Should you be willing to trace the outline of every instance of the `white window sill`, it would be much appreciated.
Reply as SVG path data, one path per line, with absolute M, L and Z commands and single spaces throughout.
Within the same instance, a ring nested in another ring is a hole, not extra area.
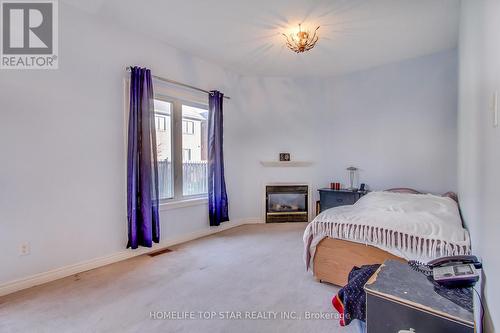
M 160 203 L 160 211 L 164 211 L 181 208 L 189 207 L 193 206 L 208 205 L 208 198 L 206 197 L 198 197 L 194 198 L 190 198 L 179 200 Z

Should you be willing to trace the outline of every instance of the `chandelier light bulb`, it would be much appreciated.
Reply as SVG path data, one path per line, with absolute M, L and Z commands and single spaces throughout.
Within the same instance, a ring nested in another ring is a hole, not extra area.
M 300 23 L 299 25 L 299 31 L 296 33 L 291 33 L 288 37 L 285 33 L 281 34 L 285 37 L 287 47 L 294 52 L 299 53 L 303 52 L 308 51 L 313 48 L 316 44 L 319 38 L 317 31 L 320 27 L 320 26 L 317 27 L 312 35 L 309 31 L 302 31 Z

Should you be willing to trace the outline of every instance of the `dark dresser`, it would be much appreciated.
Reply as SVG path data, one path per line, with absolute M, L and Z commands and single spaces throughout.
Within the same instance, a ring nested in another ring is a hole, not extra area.
M 330 208 L 346 205 L 351 205 L 355 203 L 359 198 L 367 193 L 366 191 L 339 190 L 334 190 L 327 188 L 323 188 L 318 190 L 320 194 L 320 212 Z
M 454 289 L 449 289 L 436 285 L 421 273 L 415 271 L 405 263 L 393 260 L 387 260 L 364 286 L 366 293 L 366 315 L 367 333 L 396 333 L 400 332 L 431 333 L 473 333 L 475 325 L 472 303 L 472 288 Z

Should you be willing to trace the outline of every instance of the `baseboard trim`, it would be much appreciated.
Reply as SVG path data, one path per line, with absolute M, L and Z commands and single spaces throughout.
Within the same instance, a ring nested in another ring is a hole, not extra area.
M 178 237 L 172 239 L 168 239 L 157 244 L 150 248 L 141 248 L 134 250 L 127 249 L 110 255 L 97 258 L 70 265 L 65 266 L 37 274 L 24 278 L 18 279 L 0 284 L 0 296 L 2 296 L 33 287 L 76 274 L 128 259 L 151 252 L 175 245 L 183 243 L 213 234 L 239 226 L 247 224 L 251 224 L 262 223 L 261 219 L 255 218 L 241 219 L 224 223 L 217 227 L 211 227 L 208 229 L 197 231 Z
M 245 219 L 243 224 L 259 224 L 264 223 L 265 225 L 266 221 L 260 218 L 247 218 L 249 219 Z

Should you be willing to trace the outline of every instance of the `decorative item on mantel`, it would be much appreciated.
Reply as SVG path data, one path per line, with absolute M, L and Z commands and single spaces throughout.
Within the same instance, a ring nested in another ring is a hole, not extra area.
M 358 171 L 359 169 L 353 166 L 351 166 L 346 169 L 348 171 L 349 175 L 349 183 L 350 185 L 348 189 L 353 191 L 357 190 L 357 187 L 354 186 L 354 182 Z
M 287 162 L 291 161 L 291 157 L 290 153 L 279 153 L 279 161 L 286 162 Z

